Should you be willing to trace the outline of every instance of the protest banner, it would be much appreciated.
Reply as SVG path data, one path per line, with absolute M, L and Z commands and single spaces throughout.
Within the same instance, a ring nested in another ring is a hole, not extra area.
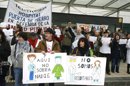
M 66 69 L 67 67 L 66 72 L 66 79 L 65 84 L 68 85 L 104 85 L 105 77 L 105 72 L 106 62 L 106 58 L 104 57 L 100 58 L 102 57 L 93 58 L 95 57 L 91 57 L 75 56 L 69 56 L 67 60 Z
M 48 53 L 44 54 L 40 53 L 24 53 L 23 62 L 23 83 L 26 84 L 44 83 L 49 83 L 64 82 L 65 80 L 64 81 L 65 77 L 65 70 L 66 68 L 65 69 L 66 65 L 65 67 L 66 63 L 65 65 L 66 59 L 66 53 L 58 53 L 52 54 Z
M 15 24 L 19 24 L 23 27 L 23 31 L 26 32 L 36 32 L 38 28 L 43 27 L 47 28 L 50 27 L 51 27 L 52 19 L 52 13 L 51 6 L 51 2 L 50 2 L 46 4 L 42 6 L 44 7 L 35 10 L 27 9 L 22 7 L 18 4 L 13 1 L 15 0 L 10 0 L 8 6 L 5 17 L 4 22 L 14 23 Z

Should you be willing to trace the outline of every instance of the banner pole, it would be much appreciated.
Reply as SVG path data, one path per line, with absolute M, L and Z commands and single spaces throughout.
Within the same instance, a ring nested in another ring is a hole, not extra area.
M 9 0 L 8 3 L 6 10 L 6 11 L 4 19 L 4 23 L 5 21 L 5 17 L 6 19 L 7 12 L 9 5 L 10 4 L 11 0 Z M 11 1 L 13 1 L 14 3 L 14 0 Z
M 51 29 L 52 27 L 52 6 L 53 0 L 50 0 L 51 4 Z

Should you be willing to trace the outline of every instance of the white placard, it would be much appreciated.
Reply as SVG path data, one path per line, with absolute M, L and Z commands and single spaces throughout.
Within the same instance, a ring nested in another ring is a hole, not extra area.
M 91 40 L 94 44 L 97 40 L 97 37 L 93 36 L 90 36 L 89 39 L 90 42 Z
M 26 84 L 42 83 L 53 83 L 64 82 L 65 76 L 66 59 L 67 57 L 66 58 L 66 53 L 58 53 L 52 54 L 48 53 L 44 54 L 40 53 L 24 53 L 23 62 L 23 83 Z
M 120 39 L 119 42 L 119 44 L 126 44 L 127 43 L 127 39 Z
M 106 58 L 104 57 L 100 58 L 102 57 L 93 58 L 95 57 L 84 57 L 78 56 L 80 57 L 74 56 L 70 56 L 67 61 L 66 78 L 65 84 L 70 85 L 104 85 L 105 79 L 105 72 L 106 62 Z

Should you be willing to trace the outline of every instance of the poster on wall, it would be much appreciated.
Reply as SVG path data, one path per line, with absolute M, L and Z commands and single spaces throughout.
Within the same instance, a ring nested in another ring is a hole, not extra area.
M 100 25 L 100 29 L 101 27 L 104 31 L 108 29 L 108 25 Z
M 91 24 L 91 28 L 92 32 L 94 29 L 96 32 L 100 32 L 100 25 L 92 24 Z
M 91 30 L 90 25 L 89 24 L 77 23 L 77 28 L 81 28 L 80 29 L 85 31 L 86 32 L 90 32 Z
M 89 32 L 95 30 L 93 31 L 100 32 L 100 30 L 101 28 L 104 32 L 107 28 L 108 30 L 108 25 L 103 25 L 91 24 L 79 23 L 77 23 L 77 28 L 81 28 L 79 29 L 86 31 L 84 32 Z
M 53 83 L 64 82 L 65 80 L 65 72 L 66 62 L 65 64 L 66 58 L 66 53 L 58 53 L 52 54 L 48 53 L 44 54 L 40 53 L 24 53 L 23 62 L 23 83 L 26 84 L 44 83 Z
M 66 69 L 67 67 L 66 72 L 66 79 L 65 84 L 68 85 L 104 85 L 105 77 L 105 72 L 106 62 L 106 58 L 104 57 L 100 58 L 102 57 L 95 58 L 93 57 L 89 57 L 73 56 L 69 56 L 67 60 L 67 64 L 65 65 L 67 65 Z
M 108 25 L 102 25 L 90 24 L 91 28 L 91 30 L 95 29 L 96 32 L 100 32 L 101 30 L 101 28 L 104 32 L 107 28 L 108 30 Z
M 23 31 L 26 32 L 36 32 L 38 28 L 45 27 L 43 28 L 51 27 L 52 19 L 52 15 L 51 2 L 48 3 L 43 5 L 44 6 L 40 8 L 35 10 L 29 9 L 24 8 L 19 5 L 20 4 L 15 3 L 15 1 L 14 0 L 10 0 L 8 6 L 5 17 L 4 22 L 14 23 L 15 24 L 19 24 L 23 27 Z

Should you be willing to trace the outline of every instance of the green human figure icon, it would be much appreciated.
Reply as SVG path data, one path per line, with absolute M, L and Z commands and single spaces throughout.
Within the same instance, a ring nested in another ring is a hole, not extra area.
M 55 59 L 56 64 L 53 69 L 52 72 L 54 75 L 55 73 L 55 77 L 57 80 L 61 78 L 59 77 L 62 77 L 62 74 L 60 73 L 64 72 L 64 69 L 62 65 L 61 64 L 61 56 L 56 56 Z

